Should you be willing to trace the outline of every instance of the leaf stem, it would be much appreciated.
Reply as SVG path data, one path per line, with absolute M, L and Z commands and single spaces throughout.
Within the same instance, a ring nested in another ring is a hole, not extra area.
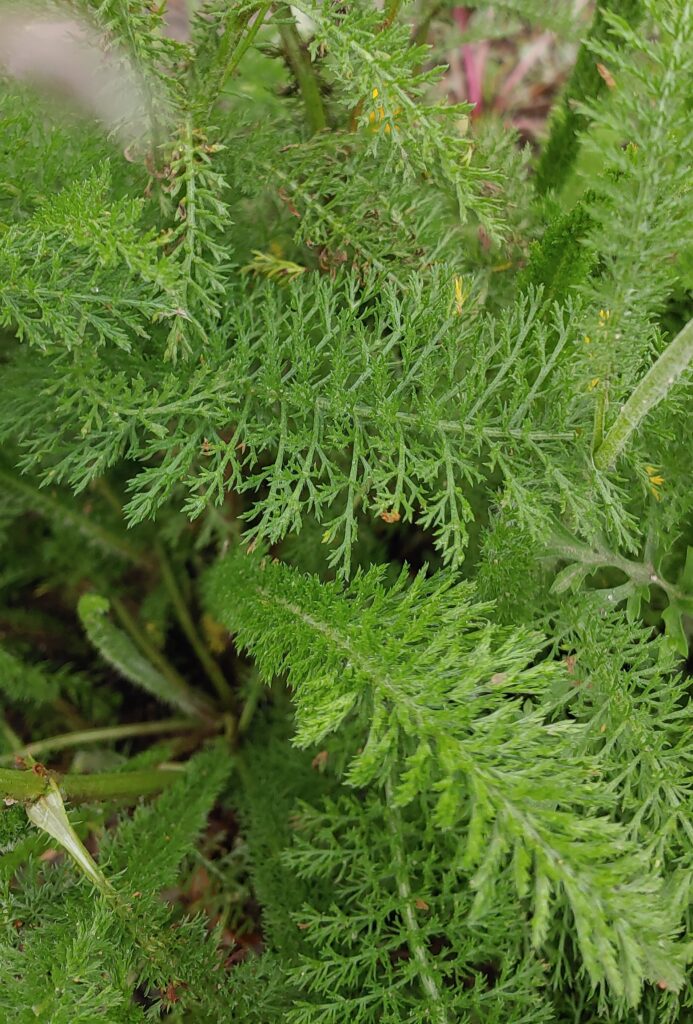
M 626 402 L 594 455 L 595 466 L 600 470 L 607 470 L 612 466 L 627 444 L 629 439 L 649 412 L 664 399 L 676 382 L 685 372 L 693 361 L 693 318 L 685 326 L 661 354 Z
M 0 728 L 10 746 L 14 748 L 21 748 L 21 739 L 6 719 L 4 715 L 0 715 Z M 12 760 L 16 752 L 13 748 L 12 753 L 1 755 L 0 760 Z
M 277 13 L 280 17 L 279 31 L 289 64 L 298 84 L 303 102 L 311 135 L 323 130 L 328 126 L 318 80 L 309 54 L 296 26 L 295 20 L 288 5 L 280 2 L 277 6 Z
M 411 42 L 411 46 L 421 46 L 427 44 L 430 27 L 433 20 L 437 15 L 444 8 L 444 4 L 436 0 L 429 8 L 418 25 L 414 26 L 412 33 Z M 420 64 L 416 70 L 420 74 L 421 67 Z
M 237 733 L 241 736 L 246 733 L 250 726 L 264 689 L 264 683 L 262 677 L 257 672 L 251 682 L 239 719 Z
M 157 721 L 130 723 L 69 732 L 22 745 L 20 740 L 16 736 L 16 747 L 10 753 L 0 756 L 0 761 L 10 761 L 16 756 L 33 756 L 65 749 L 86 744 L 108 742 L 134 737 L 191 731 L 200 728 L 200 722 L 192 719 L 171 717 Z
M 380 28 L 381 31 L 390 27 L 394 22 L 402 4 L 402 0 L 386 0 L 384 10 L 385 16 Z
M 163 548 L 160 544 L 157 548 L 157 553 L 163 581 L 171 599 L 177 619 L 207 676 L 225 707 L 230 708 L 233 703 L 233 692 L 221 669 L 210 653 L 198 631 L 185 601 L 172 566 Z
M 606 413 L 608 402 L 608 397 L 606 389 L 606 385 L 601 385 L 597 394 L 594 412 L 592 443 L 592 452 L 598 451 L 603 442 Z
M 97 478 L 92 482 L 91 486 L 94 491 L 100 495 L 103 499 L 122 520 L 123 513 L 122 505 L 106 477 L 102 476 Z
M 174 781 L 182 767 L 181 766 L 126 772 L 111 772 L 95 774 L 67 774 L 57 778 L 59 788 L 66 799 L 76 801 L 122 799 L 131 800 L 149 794 L 159 792 Z M 31 769 L 27 771 L 0 768 L 0 793 L 3 797 L 19 801 L 36 800 L 50 791 L 50 776 Z
M 223 67 L 214 91 L 216 95 L 210 100 L 210 105 L 218 96 L 252 44 L 264 21 L 272 5 L 272 0 L 259 6 L 253 16 L 252 11 L 236 35 L 230 25 L 224 33 L 219 47 L 218 58 Z M 236 42 L 235 46 L 231 49 L 232 40 L 235 36 Z
M 187 682 L 160 650 L 154 645 L 121 600 L 117 598 L 111 598 L 110 603 L 119 621 L 140 651 L 161 673 L 172 685 L 176 691 L 181 693 L 189 689 Z

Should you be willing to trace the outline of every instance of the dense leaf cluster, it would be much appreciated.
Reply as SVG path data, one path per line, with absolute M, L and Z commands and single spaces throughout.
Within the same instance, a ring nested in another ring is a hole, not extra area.
M 445 99 L 444 71 L 426 40 L 461 42 L 448 7 L 435 4 L 200 2 L 176 31 L 163 4 L 82 1 L 48 14 L 96 29 L 82 37 L 141 103 L 118 123 L 96 124 L 87 95 L 62 101 L 0 69 L 0 438 L 0 1017 L 57 1024 L 248 1021 L 533 1024 L 685 1024 L 693 1010 L 690 931 L 693 851 L 688 654 L 693 620 L 692 441 L 686 389 L 693 360 L 691 158 L 692 0 L 614 0 L 601 5 L 590 29 L 584 15 L 528 0 L 471 4 L 464 45 L 534 23 L 580 46 L 540 154 L 521 150 L 512 130 Z

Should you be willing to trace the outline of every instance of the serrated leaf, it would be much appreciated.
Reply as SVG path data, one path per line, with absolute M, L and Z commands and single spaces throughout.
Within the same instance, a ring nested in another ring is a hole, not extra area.
M 347 716 L 355 703 L 356 697 L 354 693 L 338 693 L 333 682 L 328 676 L 311 680 L 310 689 L 317 696 L 310 702 L 310 715 L 300 715 L 297 719 L 297 728 L 295 736 L 295 742 L 297 746 L 304 749 L 323 740 L 327 735 L 336 731 Z
M 126 678 L 163 702 L 198 718 L 213 719 L 215 709 L 207 697 L 192 690 L 182 678 L 172 674 L 164 675 L 136 648 L 129 636 L 113 624 L 107 617 L 110 606 L 108 599 L 96 594 L 86 594 L 80 598 L 77 609 L 80 620 L 90 641 L 104 659 Z
M 568 590 L 576 590 L 584 581 L 593 569 L 593 567 L 586 567 L 577 562 L 572 565 L 567 566 L 558 573 L 553 582 L 551 588 L 551 593 L 560 594 Z
M 674 601 L 662 612 L 662 618 L 665 623 L 665 630 L 667 639 L 676 652 L 684 658 L 688 657 L 688 640 L 683 625 L 683 610 L 678 602 Z
M 532 942 L 536 949 L 542 946 L 547 937 L 550 920 L 550 908 L 552 884 L 545 872 L 536 867 L 535 872 L 534 899 L 534 909 L 531 921 L 531 932 Z
M 531 857 L 524 844 L 521 840 L 516 840 L 513 851 L 512 867 L 515 886 L 519 897 L 522 899 L 526 897 L 529 891 L 531 876 Z

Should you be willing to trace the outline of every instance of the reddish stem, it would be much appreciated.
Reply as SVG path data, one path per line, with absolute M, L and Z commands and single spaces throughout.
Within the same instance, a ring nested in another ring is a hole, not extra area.
M 488 43 L 483 42 L 473 44 L 463 44 L 461 48 L 462 63 L 466 83 L 467 101 L 474 105 L 471 117 L 477 117 L 482 113 L 483 99 L 483 80 Z M 452 11 L 454 21 L 462 31 L 466 30 L 473 11 L 465 7 L 455 7 Z

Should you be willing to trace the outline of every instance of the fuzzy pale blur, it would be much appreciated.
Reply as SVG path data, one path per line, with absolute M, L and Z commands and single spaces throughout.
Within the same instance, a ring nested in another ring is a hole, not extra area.
M 140 137 L 145 129 L 145 100 L 134 69 L 126 56 L 112 47 L 106 48 L 98 34 L 86 21 L 53 13 L 49 16 L 29 7 L 15 6 L 0 12 L 0 73 L 67 100 L 101 121 L 108 130 L 117 134 L 122 142 L 129 143 Z

